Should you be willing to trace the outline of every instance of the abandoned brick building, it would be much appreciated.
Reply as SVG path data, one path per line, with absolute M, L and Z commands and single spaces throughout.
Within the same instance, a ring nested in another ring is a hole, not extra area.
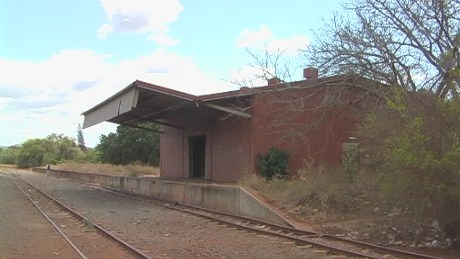
M 103 121 L 135 126 L 142 122 L 151 122 L 160 124 L 160 157 L 161 177 L 168 179 L 181 179 L 198 178 L 221 182 L 232 182 L 245 175 L 257 173 L 257 156 L 265 154 L 271 147 L 289 152 L 289 162 L 292 175 L 309 163 L 341 166 L 342 146 L 346 143 L 353 142 L 353 129 L 366 107 L 362 92 L 357 85 L 356 77 L 344 75 L 318 78 L 318 70 L 313 68 L 305 68 L 304 73 L 305 80 L 287 83 L 282 82 L 276 78 L 268 80 L 268 86 L 249 88 L 244 86 L 238 90 L 199 96 L 189 94 L 137 80 L 108 99 L 85 112 L 84 129 Z

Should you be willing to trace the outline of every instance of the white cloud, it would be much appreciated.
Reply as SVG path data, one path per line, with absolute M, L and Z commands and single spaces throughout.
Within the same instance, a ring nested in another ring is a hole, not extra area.
M 160 49 L 150 54 L 142 56 L 132 60 L 123 61 L 118 64 L 118 69 L 130 74 L 131 81 L 134 78 L 167 87 L 193 94 L 204 94 L 216 92 L 232 90 L 231 85 L 211 77 L 202 72 L 196 65 L 193 59 L 181 56 L 163 49 Z
M 98 33 L 101 38 L 112 32 L 128 33 L 164 32 L 168 31 L 168 24 L 177 20 L 179 14 L 183 11 L 184 7 L 180 4 L 179 0 L 170 0 L 166 1 L 160 0 L 99 0 L 106 14 L 108 21 L 99 28 Z
M 299 50 L 304 49 L 308 46 L 310 42 L 308 38 L 305 36 L 297 35 L 287 39 L 276 39 L 269 42 L 266 47 L 269 52 L 271 53 L 275 53 L 279 51 L 283 51 L 286 55 L 294 56 L 298 55 L 299 51 Z
M 257 46 L 264 43 L 273 38 L 273 32 L 268 28 L 265 25 L 261 25 L 259 29 L 260 30 L 252 31 L 254 30 L 245 29 L 241 31 L 236 41 L 236 46 L 240 48 L 245 48 Z
M 98 37 L 103 39 L 106 38 L 107 34 L 111 33 L 113 31 L 113 27 L 110 24 L 106 23 L 104 24 L 99 28 L 97 32 L 98 32 Z
M 0 119 L 2 123 L 2 134 L 0 134 L 0 145 L 8 145 L 20 143 L 27 138 L 34 137 L 44 137 L 52 133 L 63 133 L 72 137 L 76 135 L 77 126 L 83 119 L 79 114 L 114 94 L 121 89 L 137 79 L 193 94 L 201 94 L 232 90 L 236 87 L 206 75 L 195 64 L 193 59 L 185 57 L 161 49 L 145 55 L 111 64 L 107 59 L 108 55 L 102 55 L 90 50 L 68 50 L 62 51 L 41 62 L 14 61 L 0 58 L 0 70 L 3 74 L 0 78 Z M 96 129 L 88 129 L 84 131 L 87 144 L 91 146 L 97 144 L 99 135 L 114 129 L 113 125 L 106 123 Z
M 229 72 L 229 82 L 236 82 L 242 86 L 262 86 L 267 84 L 266 78 L 277 77 L 287 81 L 296 80 L 297 76 L 296 71 L 300 62 L 299 51 L 306 48 L 310 42 L 307 36 L 300 35 L 296 35 L 285 38 L 277 38 L 272 30 L 265 25 L 261 25 L 258 30 L 245 29 L 241 31 L 235 42 L 236 46 L 240 48 L 245 48 L 249 50 L 251 54 L 249 64 L 239 69 L 234 69 Z M 261 64 L 266 64 L 266 67 L 261 67 Z
M 168 46 L 175 45 L 179 43 L 179 40 L 175 39 L 174 39 L 170 36 L 164 33 L 156 33 L 148 37 L 148 39 L 153 41 L 162 46 Z
M 260 50 L 266 50 L 270 53 L 275 53 L 282 52 L 286 55 L 294 56 L 298 55 L 299 49 L 305 49 L 311 41 L 305 36 L 299 35 L 295 35 L 289 38 L 279 39 L 281 38 L 275 38 L 273 31 L 264 25 L 261 25 L 259 29 L 254 31 L 247 29 L 242 30 L 236 40 L 236 46 L 240 48 L 246 48 Z
M 236 84 L 240 86 L 249 87 L 262 86 L 267 85 L 266 77 L 265 74 L 269 73 L 274 74 L 274 70 L 264 72 L 261 68 L 249 65 L 246 65 L 239 69 L 232 69 L 229 73 L 229 81 Z

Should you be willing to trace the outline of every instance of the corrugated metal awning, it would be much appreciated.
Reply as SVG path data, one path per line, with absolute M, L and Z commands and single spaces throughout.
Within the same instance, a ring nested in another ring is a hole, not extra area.
M 149 120 L 155 122 L 162 123 L 154 120 L 160 119 L 163 112 L 173 109 L 179 108 L 193 103 L 195 96 L 187 94 L 163 87 L 150 84 L 140 81 L 135 81 L 127 87 L 101 103 L 81 114 L 85 116 L 83 124 L 83 128 L 87 128 L 101 122 L 106 121 L 122 124 L 129 124 L 136 123 L 143 120 Z
M 93 109 L 88 111 L 82 114 L 85 116 L 83 124 L 83 128 L 87 128 L 94 125 L 104 121 L 108 121 L 112 120 L 118 116 L 130 111 L 137 106 L 138 96 L 139 90 L 133 87 L 122 92 L 111 98 L 105 102 L 100 104 L 97 109 Z

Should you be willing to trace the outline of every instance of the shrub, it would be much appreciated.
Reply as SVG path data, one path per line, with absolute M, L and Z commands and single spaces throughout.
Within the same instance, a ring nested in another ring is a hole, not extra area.
M 16 163 L 16 159 L 19 152 L 19 147 L 17 146 L 12 146 L 1 150 L 0 155 L 0 163 L 3 164 L 14 164 Z
M 19 146 L 16 157 L 16 163 L 18 167 L 25 168 L 45 165 L 46 164 L 56 164 L 56 163 L 68 160 L 75 159 L 80 151 L 72 139 L 63 135 L 52 134 L 47 137 L 42 139 L 28 139 Z
M 270 180 L 274 178 L 287 178 L 289 173 L 289 155 L 287 152 L 271 148 L 268 153 L 264 156 L 260 155 L 257 158 L 257 163 L 258 169 L 261 174 L 265 179 Z
M 460 213 L 460 172 L 458 168 L 460 168 L 460 101 L 452 100 L 442 100 L 429 93 L 412 93 L 405 95 L 397 92 L 387 104 L 372 112 L 358 131 L 357 135 L 360 140 L 362 159 L 368 171 L 378 173 L 380 190 L 389 198 L 396 202 L 412 204 L 414 208 L 419 208 L 419 215 L 437 218 L 448 234 L 453 238 L 460 238 L 460 221 L 458 217 Z
M 84 147 L 86 148 L 82 150 L 79 150 L 77 157 L 74 160 L 75 162 L 80 163 L 96 163 L 100 162 L 98 155 L 95 149 L 93 148 Z
M 340 169 L 323 166 L 314 167 L 308 164 L 301 170 L 299 170 L 297 178 L 287 179 L 289 180 L 276 178 L 269 181 L 262 177 L 253 175 L 247 176 L 239 180 L 240 185 L 254 189 L 262 193 L 272 200 L 290 209 L 294 209 L 298 211 L 302 214 L 310 214 L 311 217 L 314 210 L 326 215 L 329 212 L 337 212 L 344 216 L 353 210 L 357 209 L 355 205 L 356 198 L 361 196 L 367 187 L 374 190 L 372 182 L 363 182 L 363 179 L 357 178 L 355 182 L 350 183 L 345 175 L 340 173 Z

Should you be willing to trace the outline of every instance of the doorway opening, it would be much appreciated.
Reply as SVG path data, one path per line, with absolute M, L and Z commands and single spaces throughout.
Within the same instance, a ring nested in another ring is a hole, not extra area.
M 206 145 L 206 135 L 201 135 L 199 136 L 189 137 L 189 172 L 191 178 L 205 178 L 205 167 Z

